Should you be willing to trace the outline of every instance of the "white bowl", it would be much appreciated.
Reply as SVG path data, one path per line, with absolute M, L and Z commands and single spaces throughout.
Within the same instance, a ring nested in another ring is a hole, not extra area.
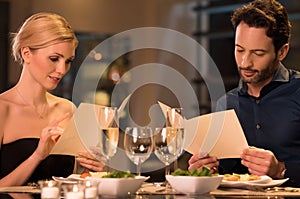
M 170 184 L 175 190 L 184 194 L 203 194 L 208 193 L 214 190 L 216 190 L 221 183 L 224 176 L 177 176 L 167 175 L 166 178 L 167 180 Z
M 144 181 L 148 179 L 148 177 L 140 176 L 141 177 L 137 176 L 134 178 L 111 178 L 91 177 L 86 178 L 90 180 L 95 180 L 100 182 L 99 185 L 99 195 L 104 196 L 123 197 L 129 194 L 130 193 L 135 193 L 141 186 Z

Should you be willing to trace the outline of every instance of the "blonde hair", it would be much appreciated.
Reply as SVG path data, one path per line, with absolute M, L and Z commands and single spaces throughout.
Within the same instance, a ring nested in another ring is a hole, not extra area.
M 20 28 L 18 32 L 12 34 L 13 39 L 12 40 L 12 53 L 14 57 L 15 61 L 20 62 L 18 63 L 23 64 L 23 59 L 21 55 L 21 49 L 24 47 L 28 47 L 32 49 L 38 49 L 47 47 L 51 45 L 63 42 L 73 42 L 76 48 L 78 44 L 78 41 L 71 27 L 65 18 L 57 14 L 51 13 L 42 12 L 33 15 L 26 20 Z

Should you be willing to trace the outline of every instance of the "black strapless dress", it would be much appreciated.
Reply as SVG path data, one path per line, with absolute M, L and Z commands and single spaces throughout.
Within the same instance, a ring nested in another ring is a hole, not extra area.
M 10 143 L 4 144 L 1 146 L 0 153 L 0 178 L 4 177 L 11 172 L 25 160 L 34 152 L 38 145 L 39 139 L 37 138 L 23 138 Z M 40 163 L 26 184 L 29 182 L 36 182 L 43 179 L 50 179 L 54 176 L 59 176 L 66 177 L 73 173 L 75 158 L 74 156 L 64 155 L 50 155 Z

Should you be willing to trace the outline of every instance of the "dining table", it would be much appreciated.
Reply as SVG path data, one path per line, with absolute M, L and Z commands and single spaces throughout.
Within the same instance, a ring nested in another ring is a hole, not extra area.
M 279 187 L 248 189 L 221 187 L 220 187 L 215 190 L 205 194 L 193 195 L 188 195 L 174 191 L 171 193 L 166 193 L 163 187 L 158 187 L 153 184 L 149 183 L 145 183 L 137 192 L 127 195 L 121 198 L 135 199 L 183 199 L 187 198 L 194 199 L 215 199 L 248 198 L 264 198 L 269 199 L 300 198 L 300 188 L 292 187 Z M 0 187 L 0 199 L 41 199 L 40 191 L 39 187 L 29 186 L 17 186 L 13 187 Z M 99 195 L 99 199 L 106 198 Z M 119 198 L 121 197 L 115 197 L 111 196 L 108 198 Z M 60 198 L 63 199 L 63 196 Z

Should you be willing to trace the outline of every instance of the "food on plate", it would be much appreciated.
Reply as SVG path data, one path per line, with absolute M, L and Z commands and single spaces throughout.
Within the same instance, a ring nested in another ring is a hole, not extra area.
M 107 172 L 89 172 L 91 178 L 92 177 L 101 178 L 105 175 L 107 175 Z
M 97 178 L 134 178 L 135 176 L 135 175 L 129 172 L 121 171 L 114 171 L 114 170 L 108 173 L 106 172 L 90 172 L 84 173 L 80 175 L 80 178 L 92 177 Z
M 223 180 L 230 181 L 249 181 L 260 180 L 261 178 L 260 176 L 251 174 L 238 174 L 234 173 L 232 174 L 224 174 L 224 176 Z
M 121 171 L 113 171 L 115 170 L 112 171 L 107 174 L 102 176 L 102 178 L 134 178 L 135 176 L 135 175 L 129 172 Z
M 84 173 L 83 172 L 80 176 L 80 178 L 85 178 L 90 176 L 92 175 L 88 172 Z
M 202 169 L 202 171 L 200 171 L 197 169 L 191 170 L 191 171 L 179 169 L 177 169 L 171 174 L 174 176 L 212 176 L 212 174 L 210 172 L 210 168 L 209 168 L 205 166 L 203 166 Z

